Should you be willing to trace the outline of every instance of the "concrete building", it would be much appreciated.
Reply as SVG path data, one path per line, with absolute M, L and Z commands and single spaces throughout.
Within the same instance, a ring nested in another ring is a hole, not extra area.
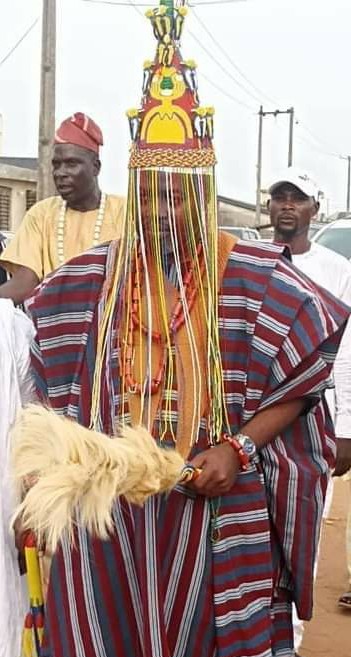
M 25 213 L 36 201 L 37 173 L 38 163 L 36 158 L 2 157 L 1 155 L 0 160 L 0 231 L 4 231 L 15 232 L 17 229 Z
M 253 228 L 257 228 L 256 215 L 256 206 L 253 204 L 229 198 L 224 196 L 218 195 L 218 222 L 220 226 L 243 226 Z M 269 224 L 269 215 L 267 209 L 262 206 L 261 213 L 261 227 Z

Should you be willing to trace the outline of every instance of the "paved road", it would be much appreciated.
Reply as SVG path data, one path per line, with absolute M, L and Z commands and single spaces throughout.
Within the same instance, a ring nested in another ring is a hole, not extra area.
M 324 523 L 320 562 L 316 585 L 314 616 L 313 620 L 307 624 L 303 644 L 300 650 L 301 657 L 351 657 L 351 610 L 343 611 L 338 608 L 336 603 L 339 595 L 344 592 L 347 580 L 346 572 L 345 535 L 346 518 L 349 490 L 349 484 L 338 479 L 335 482 L 333 502 L 329 518 Z

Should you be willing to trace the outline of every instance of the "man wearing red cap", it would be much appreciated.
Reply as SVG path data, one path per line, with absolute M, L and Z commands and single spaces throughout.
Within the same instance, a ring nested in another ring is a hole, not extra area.
M 104 194 L 99 190 L 98 177 L 101 166 L 99 155 L 100 148 L 103 144 L 102 132 L 93 120 L 83 113 L 76 113 L 61 124 L 56 133 L 52 162 L 53 179 L 59 195 L 42 200 L 33 206 L 26 214 L 17 233 L 1 257 L 4 266 L 12 275 L 11 280 L 0 286 L 0 297 L 12 298 L 16 302 L 22 302 L 43 278 L 65 262 L 100 243 L 120 237 L 124 215 L 124 198 Z

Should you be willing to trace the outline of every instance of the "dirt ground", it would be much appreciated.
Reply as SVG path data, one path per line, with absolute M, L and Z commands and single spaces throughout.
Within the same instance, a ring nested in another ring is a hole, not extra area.
M 333 502 L 329 517 L 324 523 L 319 567 L 315 591 L 314 617 L 310 623 L 306 623 L 306 629 L 302 646 L 299 652 L 302 657 L 351 657 L 351 610 L 341 611 L 337 606 L 337 599 L 345 590 L 347 579 L 346 570 L 345 533 L 347 509 L 349 498 L 349 484 L 336 478 L 335 482 Z

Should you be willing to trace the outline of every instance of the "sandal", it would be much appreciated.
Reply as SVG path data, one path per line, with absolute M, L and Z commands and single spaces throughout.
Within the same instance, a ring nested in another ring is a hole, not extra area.
M 340 596 L 340 598 L 338 600 L 338 606 L 342 608 L 351 610 L 351 590 Z

